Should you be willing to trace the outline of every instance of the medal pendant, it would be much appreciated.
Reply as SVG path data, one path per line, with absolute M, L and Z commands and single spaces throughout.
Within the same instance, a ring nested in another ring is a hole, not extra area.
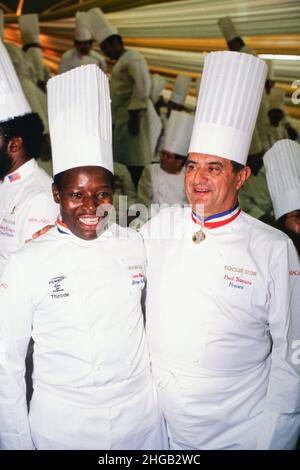
M 206 237 L 205 233 L 200 230 L 201 231 L 199 231 L 195 233 L 194 234 L 192 238 L 193 242 L 197 244 L 199 244 L 204 241 Z

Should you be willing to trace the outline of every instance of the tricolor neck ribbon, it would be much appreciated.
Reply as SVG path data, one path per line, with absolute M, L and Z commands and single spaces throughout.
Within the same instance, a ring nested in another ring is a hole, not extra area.
M 59 219 L 56 220 L 56 225 L 57 229 L 60 233 L 70 235 L 72 233 L 65 223 L 61 222 L 63 221 Z
M 237 203 L 232 209 L 216 214 L 210 216 L 203 219 L 203 218 L 194 212 L 192 212 L 192 218 L 193 222 L 209 229 L 212 229 L 226 225 L 231 222 L 237 218 L 241 211 Z

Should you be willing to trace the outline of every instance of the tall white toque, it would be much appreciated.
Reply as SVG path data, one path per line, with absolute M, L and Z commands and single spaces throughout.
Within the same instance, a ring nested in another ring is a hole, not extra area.
M 182 75 L 178 75 L 174 84 L 170 100 L 171 101 L 175 103 L 180 105 L 184 105 L 185 100 L 188 93 L 189 87 L 192 79 L 190 77 Z
M 0 40 L 0 123 L 32 112 L 30 107 L 26 99 L 11 60 L 5 47 Z
M 95 63 L 76 68 L 52 78 L 47 82 L 48 94 L 48 103 L 49 125 L 52 149 L 54 175 L 69 169 L 84 166 L 99 166 L 105 168 L 113 173 L 112 140 L 112 130 L 109 86 L 107 77 Z
M 223 17 L 218 20 L 218 24 L 223 36 L 227 42 L 229 42 L 235 38 L 240 36 L 237 32 L 233 23 L 230 17 Z
M 267 71 L 267 67 L 264 61 L 251 55 L 237 52 L 223 51 L 209 53 L 205 59 L 196 112 L 195 120 L 189 152 L 208 154 L 228 159 L 245 165 L 262 96 Z
M 119 34 L 117 29 L 110 24 L 106 19 L 105 16 L 100 8 L 93 8 L 86 13 L 87 20 L 89 29 L 91 33 L 96 40 L 100 44 L 111 35 Z
M 90 31 L 89 30 L 88 24 L 85 12 L 77 12 L 75 16 L 75 34 L 74 36 L 76 41 L 88 41 L 92 39 L 92 36 Z
M 26 14 L 18 17 L 18 18 L 23 46 L 31 43 L 40 44 L 39 35 L 40 30 L 39 25 L 39 19 L 37 14 Z M 39 80 L 44 80 L 44 73 L 43 56 L 42 51 L 40 47 L 30 47 L 26 52 L 26 56 L 32 63 L 35 69 L 37 76 Z
M 272 200 L 275 218 L 278 219 L 285 214 L 300 209 L 300 145 L 296 142 L 288 139 L 284 139 L 276 142 L 264 155 L 264 163 L 266 171 L 267 182 L 270 194 Z
M 165 141 L 164 144 L 163 149 L 170 152 L 183 156 L 187 156 L 194 122 L 194 116 L 191 115 L 185 112 L 181 112 L 173 110 L 170 115 L 167 125 Z

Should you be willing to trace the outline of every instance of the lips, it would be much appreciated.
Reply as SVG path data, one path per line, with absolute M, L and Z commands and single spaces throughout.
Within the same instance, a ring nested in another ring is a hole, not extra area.
M 206 193 L 211 192 L 211 189 L 207 188 L 200 188 L 194 187 L 193 190 L 195 193 L 205 194 Z
M 85 228 L 88 229 L 93 229 L 95 230 L 100 221 L 100 217 L 92 215 L 83 215 L 77 218 L 77 219 L 80 225 Z

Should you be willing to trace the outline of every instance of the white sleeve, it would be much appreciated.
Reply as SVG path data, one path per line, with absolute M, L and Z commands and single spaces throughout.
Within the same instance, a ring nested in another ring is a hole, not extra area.
M 4 450 L 27 450 L 34 449 L 30 431 L 26 400 L 25 369 L 25 361 L 28 344 L 31 336 L 32 316 L 32 306 L 30 298 L 30 284 L 27 266 L 22 265 L 16 255 L 12 255 L 7 263 L 0 281 L 0 448 Z
M 130 103 L 129 102 L 128 110 L 146 109 L 147 108 L 150 91 L 150 86 L 148 86 L 148 82 L 150 83 L 149 77 L 149 73 L 144 64 L 142 60 L 138 58 L 133 58 L 128 61 L 128 72 L 129 76 L 133 79 L 133 90 Z
M 257 450 L 287 450 L 295 448 L 300 430 L 300 313 L 299 309 L 300 289 L 300 268 L 297 253 L 292 243 L 289 239 L 281 253 L 274 252 L 271 268 L 272 282 L 270 288 L 269 326 L 273 344 L 271 353 L 272 361 L 267 394 L 258 437 Z
M 54 201 L 53 197 L 51 193 L 44 192 L 35 197 L 31 199 L 27 209 L 24 213 L 22 218 L 21 229 L 19 234 L 20 247 L 27 241 L 32 239 L 32 235 L 36 233 L 39 230 L 48 225 L 53 225 L 55 222 L 59 213 L 59 207 Z

